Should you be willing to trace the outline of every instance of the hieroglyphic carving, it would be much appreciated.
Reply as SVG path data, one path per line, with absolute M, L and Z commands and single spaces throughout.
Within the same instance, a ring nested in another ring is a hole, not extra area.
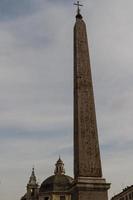
M 88 47 L 87 37 L 85 24 L 83 20 L 81 15 L 76 15 L 76 22 L 74 30 L 74 171 L 75 179 L 72 191 L 73 191 L 72 196 L 72 200 L 108 200 L 107 191 L 110 186 L 102 177 L 101 162 L 100 157 L 98 137 L 96 120 L 94 100 L 90 63 Z
M 74 105 L 74 119 L 75 123 L 74 127 L 75 137 L 75 145 L 78 147 L 75 147 L 75 172 L 76 176 L 85 176 L 100 177 L 102 176 L 100 156 L 98 138 L 95 111 L 94 99 L 92 82 L 90 64 L 88 47 L 87 40 L 86 29 L 83 20 L 79 20 L 75 27 L 75 31 L 74 36 L 75 34 L 74 43 L 75 41 L 74 47 L 75 47 L 74 51 L 75 59 L 74 64 L 75 62 L 74 69 L 74 98 L 75 98 L 74 102 L 78 102 Z

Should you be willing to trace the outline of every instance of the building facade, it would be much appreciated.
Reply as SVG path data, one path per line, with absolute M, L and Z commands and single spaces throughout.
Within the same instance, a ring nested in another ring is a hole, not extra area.
M 20 199 L 23 200 L 71 200 L 71 189 L 73 182 L 73 178 L 69 176 L 65 175 L 65 170 L 63 161 L 59 158 L 55 165 L 56 166 L 55 168 L 54 175 L 51 176 L 47 178 L 42 182 L 41 186 L 39 186 L 36 180 L 35 171 L 34 173 L 34 168 L 32 169 L 32 173 L 30 177 L 29 181 L 27 185 L 27 191 L 25 195 Z
M 122 189 L 124 190 L 110 199 L 112 200 L 133 200 L 133 185 L 132 185 L 130 186 L 129 186 L 124 189 Z

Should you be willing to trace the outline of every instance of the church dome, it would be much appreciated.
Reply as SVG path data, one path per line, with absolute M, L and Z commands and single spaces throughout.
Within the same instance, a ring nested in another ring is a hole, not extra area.
M 59 191 L 65 191 L 69 189 L 70 189 L 71 186 L 73 181 L 73 178 L 70 177 L 65 175 L 54 175 L 49 177 L 41 184 L 40 191 L 40 192 L 44 193 L 42 192 L 56 191 L 54 192 Z
M 56 165 L 55 172 L 54 170 L 55 175 L 49 177 L 45 180 L 44 181 L 41 185 L 40 188 L 40 193 L 50 192 L 52 191 L 56 192 L 65 191 L 69 190 L 72 184 L 73 180 L 73 178 L 69 176 L 65 175 L 64 163 L 63 162 L 60 157 L 59 159 L 55 165 Z

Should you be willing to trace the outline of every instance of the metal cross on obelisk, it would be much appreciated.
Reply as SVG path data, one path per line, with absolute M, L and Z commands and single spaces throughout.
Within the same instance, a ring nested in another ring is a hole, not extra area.
M 80 14 L 80 7 L 84 5 L 80 4 L 80 3 L 81 2 L 77 1 L 78 2 L 73 4 L 77 6 L 77 13 Z

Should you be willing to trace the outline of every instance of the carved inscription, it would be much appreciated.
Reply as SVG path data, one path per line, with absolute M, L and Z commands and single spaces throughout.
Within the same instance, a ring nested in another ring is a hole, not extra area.
M 75 34 L 74 43 L 75 41 L 74 48 L 74 52 L 75 57 L 74 66 L 74 98 L 76 99 L 73 101 L 78 103 L 74 103 L 74 126 L 75 142 L 74 140 L 75 146 L 75 172 L 76 176 L 81 176 L 100 177 L 102 176 L 100 156 L 98 139 L 97 126 L 96 121 L 95 110 L 93 90 L 90 64 L 88 47 L 87 40 L 86 30 L 84 22 L 81 20 L 80 22 L 76 24 L 75 31 L 74 36 Z

